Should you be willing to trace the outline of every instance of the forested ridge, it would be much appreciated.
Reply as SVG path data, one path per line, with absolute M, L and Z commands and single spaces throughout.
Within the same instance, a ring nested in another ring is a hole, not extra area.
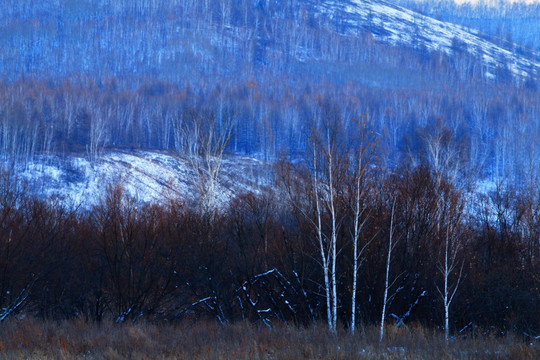
M 282 153 L 300 154 L 306 150 L 305 139 L 317 116 L 318 102 L 330 100 L 341 108 L 344 125 L 360 114 L 367 113 L 370 128 L 379 134 L 390 163 L 396 165 L 401 152 L 414 150 L 414 134 L 440 122 L 463 140 L 468 166 L 489 179 L 506 178 L 518 184 L 531 171 L 529 159 L 538 157 L 539 112 L 537 79 L 533 73 L 524 78 L 513 74 L 508 67 L 495 69 L 495 78 L 487 77 L 488 70 L 476 53 L 454 38 L 451 53 L 428 50 L 423 44 L 391 45 L 374 40 L 369 26 L 360 28 L 353 34 L 340 31 L 340 17 L 331 18 L 316 12 L 309 1 L 280 6 L 271 1 L 260 3 L 245 2 L 237 6 L 227 0 L 211 3 L 186 1 L 121 3 L 102 1 L 92 5 L 86 2 L 10 2 L 1 16 L 3 44 L 2 61 L 4 79 L 0 96 L 1 150 L 6 157 L 28 160 L 39 154 L 79 152 L 95 158 L 102 150 L 118 148 L 175 149 L 175 131 L 191 111 L 214 111 L 219 119 L 234 117 L 236 125 L 229 150 L 271 159 Z

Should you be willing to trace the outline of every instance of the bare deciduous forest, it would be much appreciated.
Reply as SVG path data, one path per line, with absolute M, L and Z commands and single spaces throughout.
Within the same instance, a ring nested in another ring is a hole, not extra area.
M 2 177 L 2 226 L 1 230 L 2 252 L 2 316 L 24 312 L 41 318 L 131 321 L 141 319 L 170 321 L 185 318 L 212 318 L 224 323 L 244 319 L 266 323 L 278 320 L 307 325 L 326 318 L 327 298 L 333 301 L 330 326 L 350 323 L 353 275 L 356 252 L 358 276 L 355 312 L 361 322 L 374 323 L 380 319 L 389 236 L 394 236 L 390 272 L 391 284 L 386 317 L 399 323 L 418 322 L 430 327 L 443 327 L 445 282 L 449 281 L 453 298 L 450 325 L 452 332 L 476 326 L 533 333 L 538 331 L 538 240 L 539 188 L 532 186 L 525 195 L 518 195 L 512 188 L 500 188 L 488 198 L 478 197 L 472 217 L 466 192 L 445 168 L 439 170 L 429 163 L 403 166 L 388 173 L 371 167 L 373 158 L 364 153 L 344 153 L 333 141 L 314 146 L 313 173 L 306 164 L 277 163 L 275 175 L 277 187 L 240 195 L 224 209 L 193 208 L 177 201 L 164 206 L 138 203 L 123 192 L 121 184 L 111 186 L 98 205 L 84 212 L 63 207 L 59 202 L 26 196 L 23 185 L 6 172 Z
M 534 357 L 539 354 L 540 314 L 540 92 L 535 50 L 507 50 L 511 40 L 498 41 L 508 56 L 488 66 L 483 52 L 454 37 L 449 52 L 428 48 L 426 43 L 394 44 L 378 40 L 379 19 L 352 26 L 345 12 L 325 13 L 315 1 L 170 1 L 7 1 L 0 13 L 0 155 L 4 164 L 0 173 L 0 349 L 7 357 L 178 358 L 404 358 Z M 83 155 L 95 163 L 107 152 L 142 150 L 174 153 L 193 167 L 194 199 L 174 198 L 145 204 L 129 193 L 121 181 L 108 184 L 94 206 L 69 206 L 61 197 L 41 195 L 19 172 L 30 164 Z M 263 160 L 267 167 L 265 187 L 237 193 L 224 204 L 217 199 L 224 154 L 243 154 Z M 518 72 L 516 56 L 530 61 L 530 70 Z M 205 347 L 199 338 L 211 339 L 216 348 Z M 480 187 L 482 180 L 494 185 L 487 191 Z

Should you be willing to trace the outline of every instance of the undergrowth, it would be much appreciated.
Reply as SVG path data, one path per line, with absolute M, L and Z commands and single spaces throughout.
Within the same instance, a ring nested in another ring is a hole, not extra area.
M 305 328 L 279 323 L 269 327 L 241 322 L 225 326 L 210 322 L 187 322 L 157 325 L 148 323 L 124 324 L 120 325 L 110 322 L 98 324 L 77 321 L 57 322 L 28 319 L 12 319 L 0 324 L 0 359 L 7 359 L 311 359 L 533 359 L 540 359 L 540 344 L 510 335 L 502 337 L 482 335 L 454 338 L 447 345 L 441 332 L 420 327 L 406 327 L 398 328 L 389 326 L 382 344 L 378 340 L 378 329 L 374 327 L 361 328 L 353 336 L 347 330 L 340 330 L 335 334 L 329 333 L 323 324 Z

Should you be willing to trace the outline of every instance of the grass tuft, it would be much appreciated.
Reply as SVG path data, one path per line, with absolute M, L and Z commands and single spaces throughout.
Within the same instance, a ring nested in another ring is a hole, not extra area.
M 55 322 L 26 319 L 13 319 L 0 325 L 0 359 L 133 359 L 137 360 L 162 359 L 435 359 L 540 359 L 540 344 L 527 342 L 511 335 L 503 337 L 481 336 L 454 339 L 447 345 L 441 332 L 417 326 L 399 328 L 388 326 L 383 343 L 378 342 L 378 328 L 374 326 L 361 329 L 354 336 L 342 329 L 333 335 L 322 325 L 305 328 L 279 323 L 270 328 L 242 322 L 224 326 L 212 322 L 184 323 L 165 325 L 142 323 L 120 325 L 110 322 L 95 324 L 82 321 Z

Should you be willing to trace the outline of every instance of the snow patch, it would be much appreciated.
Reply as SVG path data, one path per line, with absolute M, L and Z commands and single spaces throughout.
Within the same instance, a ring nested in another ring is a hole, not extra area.
M 41 196 L 58 198 L 68 205 L 76 207 L 88 208 L 98 203 L 104 194 L 108 185 L 121 184 L 129 195 L 141 202 L 148 203 L 152 202 L 159 203 L 173 199 L 189 203 L 195 200 L 197 193 L 197 177 L 186 159 L 170 154 L 160 152 L 144 151 L 129 153 L 116 151 L 106 154 L 92 162 L 83 157 L 74 156 L 65 158 L 39 158 L 28 164 L 19 172 L 20 178 L 28 183 L 31 191 Z M 259 160 L 245 156 L 231 156 L 224 158 L 218 190 L 218 202 L 223 204 L 229 201 L 234 195 L 245 192 L 259 192 L 262 186 L 267 186 L 269 181 L 266 176 L 268 165 Z

